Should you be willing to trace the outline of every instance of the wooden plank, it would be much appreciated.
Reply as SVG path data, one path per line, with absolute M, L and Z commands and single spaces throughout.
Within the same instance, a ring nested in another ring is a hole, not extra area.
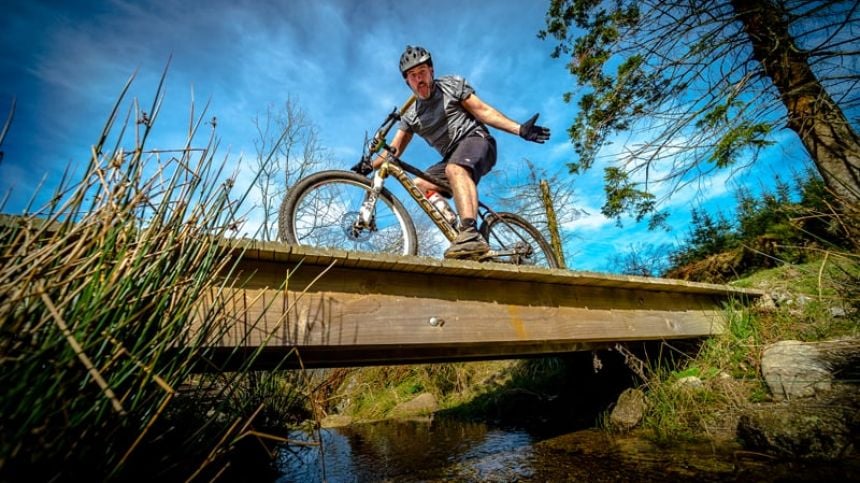
M 683 338 L 711 335 L 722 330 L 718 311 L 708 310 L 671 311 L 665 310 L 621 310 L 572 307 L 543 307 L 458 300 L 405 299 L 391 296 L 362 297 L 324 292 L 302 295 L 288 293 L 287 297 L 273 290 L 248 290 L 234 298 L 237 320 L 243 320 L 242 330 L 230 332 L 242 334 L 242 341 L 228 335 L 217 343 L 224 346 L 247 345 L 257 346 L 268 339 L 267 345 L 288 346 L 331 346 L 415 344 L 428 343 L 446 345 L 509 342 L 610 341 Z M 279 309 L 285 305 L 290 308 L 285 312 Z
M 434 273 L 454 275 L 470 275 L 483 278 L 499 276 L 508 279 L 529 280 L 561 284 L 622 287 L 628 287 L 658 290 L 745 295 L 753 297 L 762 296 L 760 291 L 720 285 L 670 279 L 650 278 L 559 269 L 545 269 L 528 266 L 516 266 L 498 263 L 483 263 L 467 261 L 435 260 L 419 257 L 400 257 L 361 252 L 334 252 L 301 246 L 290 246 L 279 243 L 272 243 L 268 248 L 289 252 L 288 261 L 303 259 L 308 263 L 325 263 L 318 257 L 322 254 L 327 254 L 328 262 L 332 259 L 342 260 L 357 267 L 380 269 L 392 271 L 417 271 L 415 264 L 426 264 L 426 273 Z M 246 256 L 247 260 L 252 260 L 253 256 Z M 400 263 L 396 260 L 406 261 Z
M 254 367 L 323 367 L 530 356 L 590 348 L 622 341 L 703 337 L 723 331 L 721 304 L 733 297 L 757 297 L 759 292 L 717 285 L 509 265 L 322 250 L 268 243 L 253 245 L 256 251 L 246 252 L 233 279 L 244 283 L 201 303 L 227 307 L 210 341 L 212 362 L 238 368 L 252 354 L 264 354 L 254 361 Z
M 759 291 L 712 284 L 501 264 L 457 261 L 315 249 L 274 242 L 224 240 L 229 255 L 238 259 L 221 278 L 225 288 L 215 288 L 200 300 L 189 331 L 177 344 L 204 336 L 210 347 L 207 356 L 212 364 L 199 369 L 237 368 L 251 363 L 251 354 L 261 354 L 251 367 L 331 367 L 339 365 L 388 364 L 528 356 L 589 349 L 622 341 L 702 337 L 723 331 L 721 305 L 731 299 L 749 300 L 763 295 Z M 214 324 L 203 328 L 201 320 L 212 321 L 216 317 Z M 14 219 L 0 217 L 1 223 L 15 223 Z
M 212 347 L 219 347 L 222 360 L 235 347 L 256 348 L 265 344 L 269 362 L 297 347 L 306 367 L 384 363 L 405 363 L 409 361 L 465 360 L 554 352 L 618 341 L 699 337 L 721 332 L 720 294 L 643 289 L 627 285 L 611 286 L 612 278 L 604 279 L 604 286 L 542 282 L 504 279 L 521 272 L 506 270 L 489 270 L 480 277 L 466 263 L 461 267 L 465 272 L 445 273 L 375 270 L 371 266 L 391 267 L 384 257 L 379 257 L 380 265 L 350 266 L 327 266 L 310 264 L 303 252 L 295 262 L 281 263 L 247 259 L 241 262 L 242 274 L 254 274 L 244 286 L 225 291 L 221 298 L 228 307 L 221 336 L 211 340 Z M 335 257 L 322 257 L 315 261 L 338 262 Z M 278 290 L 287 281 L 287 290 Z M 409 352 L 423 346 L 422 352 Z

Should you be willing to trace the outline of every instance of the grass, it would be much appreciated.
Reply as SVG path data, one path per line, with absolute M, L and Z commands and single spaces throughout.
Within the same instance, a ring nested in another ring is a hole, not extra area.
M 0 481 L 29 475 L 38 480 L 82 478 L 93 480 L 136 478 L 212 478 L 226 468 L 225 455 L 245 440 L 261 438 L 251 423 L 265 408 L 277 407 L 272 398 L 250 396 L 280 394 L 282 411 L 292 411 L 307 394 L 305 386 L 289 390 L 279 381 L 244 371 L 215 378 L 190 377 L 195 365 L 205 358 L 207 341 L 217 336 L 222 315 L 217 295 L 230 278 L 229 239 L 240 223 L 237 213 L 246 193 L 232 194 L 232 182 L 215 159 L 215 126 L 202 147 L 193 147 L 207 112 L 192 117 L 184 147 L 175 151 L 147 151 L 146 145 L 162 104 L 161 84 L 147 113 L 133 100 L 123 119 L 119 114 L 132 78 L 124 88 L 83 171 L 78 176 L 67 173 L 45 206 L 33 207 L 0 222 L 0 385 L 4 388 L 0 401 Z M 213 301 L 205 312 L 198 301 Z M 290 383 L 307 383 L 299 374 Z
M 528 425 L 556 431 L 560 428 L 587 427 L 621 391 L 631 379 L 618 354 L 602 354 L 604 367 L 599 371 L 595 369 L 594 354 L 583 352 L 560 357 L 548 357 L 531 359 L 451 363 L 353 369 L 335 392 L 331 410 L 360 422 L 373 421 L 390 417 L 397 405 L 411 400 L 421 393 L 431 393 L 438 403 L 437 416 Z
M 736 282 L 738 286 L 759 288 L 782 297 L 776 310 L 768 312 L 736 301 L 724 309 L 726 332 L 694 343 L 670 342 L 644 348 L 643 384 L 650 409 L 642 424 L 645 436 L 662 446 L 685 442 L 733 439 L 739 412 L 750 404 L 770 400 L 770 395 L 760 373 L 760 357 L 765 345 L 784 339 L 816 340 L 858 335 L 857 312 L 851 312 L 851 288 L 856 286 L 859 265 L 850 257 L 833 255 L 800 265 L 787 265 L 759 272 Z M 557 426 L 572 413 L 591 414 L 591 407 L 575 407 L 576 403 L 600 405 L 594 419 L 608 421 L 606 409 L 633 377 L 623 362 L 612 363 L 605 352 L 594 355 L 605 365 L 622 365 L 621 371 L 616 367 L 598 372 L 596 363 L 551 358 L 531 360 L 366 368 L 353 370 L 334 391 L 332 408 L 361 422 L 389 417 L 393 408 L 423 392 L 431 392 L 440 403 L 440 414 L 471 418 L 507 420 L 525 414 L 548 417 Z M 849 309 L 846 316 L 834 315 L 830 308 L 843 306 Z M 558 414 L 553 413 L 559 404 L 565 407 Z M 581 393 L 587 387 L 587 398 Z
M 378 420 L 387 417 L 398 404 L 411 400 L 420 393 L 429 392 L 435 396 L 442 410 L 454 408 L 490 392 L 511 379 L 509 374 L 503 375 L 515 364 L 510 361 L 482 362 L 371 367 L 351 370 L 343 383 L 339 385 L 332 397 L 332 406 L 338 406 L 347 414 L 357 420 L 364 421 Z
M 736 412 L 750 404 L 769 400 L 770 396 L 760 373 L 760 355 L 767 344 L 786 339 L 813 341 L 843 337 L 858 337 L 860 333 L 856 298 L 860 265 L 856 257 L 842 255 L 828 257 L 799 265 L 787 265 L 758 272 L 736 282 L 736 286 L 760 288 L 777 296 L 779 305 L 773 310 L 765 311 L 734 304 L 725 309 L 726 331 L 722 334 L 705 340 L 697 352 L 691 355 L 679 353 L 669 364 L 663 356 L 648 362 L 649 372 L 645 386 L 650 410 L 642 423 L 647 435 L 659 444 L 672 444 L 681 441 L 733 438 Z M 703 384 L 695 387 L 678 383 L 685 376 L 697 376 Z M 834 315 L 833 307 L 846 310 L 843 315 Z
M 758 345 L 754 321 L 745 310 L 728 309 L 728 329 L 724 334 L 704 340 L 694 358 L 678 352 L 673 362 L 661 357 L 649 362 L 645 384 L 648 407 L 642 426 L 653 441 L 664 445 L 723 437 L 731 430 L 732 421 L 725 416 L 745 404 L 747 383 L 755 384 L 758 376 L 755 349 Z

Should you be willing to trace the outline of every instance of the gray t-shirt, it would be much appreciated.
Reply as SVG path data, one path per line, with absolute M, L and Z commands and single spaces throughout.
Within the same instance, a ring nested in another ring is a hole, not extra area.
M 443 156 L 448 155 L 459 142 L 478 126 L 485 127 L 463 108 L 460 103 L 474 93 L 474 89 L 460 76 L 444 76 L 435 79 L 435 87 L 430 97 L 425 100 L 417 99 L 402 116 L 399 129 L 417 134 L 423 138 Z

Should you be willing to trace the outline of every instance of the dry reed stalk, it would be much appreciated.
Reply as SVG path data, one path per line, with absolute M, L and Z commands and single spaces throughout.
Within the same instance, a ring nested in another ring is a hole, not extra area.
M 304 441 L 292 439 L 270 434 L 252 430 L 244 432 L 242 437 L 251 436 L 296 446 L 312 447 L 316 447 L 320 445 L 320 443 L 312 441 Z
M 13 97 L 11 104 L 9 113 L 3 126 L 2 130 L 0 130 L 0 146 L 2 146 L 4 140 L 13 121 L 16 107 L 16 98 Z M 2 152 L 0 152 L 0 161 L 2 161 Z
M 215 460 L 219 451 L 241 421 L 241 418 L 236 418 L 230 426 L 224 433 L 216 445 L 211 450 L 197 470 L 185 480 L 187 483 L 195 480 L 204 469 Z
M 176 394 L 171 390 L 164 398 L 153 416 L 149 420 L 142 431 L 123 455 L 112 471 L 113 474 L 120 470 L 126 463 L 133 452 L 140 444 L 152 428 L 155 423 L 160 417 L 166 408 L 168 404 Z
M 336 260 L 334 260 L 323 270 L 305 287 L 292 304 L 287 307 L 287 310 L 283 311 L 281 316 L 279 317 L 274 326 L 259 345 L 257 353 L 260 353 L 269 343 L 276 333 L 287 319 L 287 315 L 294 305 L 298 303 L 305 295 L 309 289 L 313 287 L 316 283 L 318 281 L 332 269 L 336 263 Z M 286 296 L 286 289 L 289 278 L 288 276 L 283 285 L 285 298 Z
M 111 389 L 100 373 L 95 367 L 80 345 L 71 333 L 60 315 L 48 296 L 43 292 L 40 294 L 43 301 L 53 317 L 55 322 L 62 332 L 70 346 L 89 373 L 108 399 L 110 400 L 114 408 L 119 414 L 124 416 L 127 414 Z
M 169 394 L 175 394 L 176 392 L 170 384 L 169 384 L 157 374 L 153 370 L 151 366 L 148 366 L 140 361 L 132 354 L 117 340 L 111 336 L 106 331 L 102 333 L 105 338 L 116 346 L 118 355 L 125 355 L 139 368 L 150 376 L 163 390 Z
M 818 296 L 819 300 L 823 300 L 823 295 L 822 280 L 823 274 L 830 252 L 826 252 L 821 264 L 818 274 L 817 286 L 818 288 Z
M 11 447 L 1 446 L 0 461 L 61 461 L 94 450 L 106 473 L 91 465 L 89 477 L 119 477 L 144 443 L 159 437 L 160 422 L 178 400 L 176 389 L 200 360 L 208 342 L 223 329 L 224 299 L 201 310 L 199 303 L 206 293 L 220 299 L 233 281 L 236 260 L 225 256 L 232 244 L 223 238 L 237 223 L 239 206 L 248 193 L 231 198 L 232 179 L 220 183 L 223 169 L 213 166 L 214 129 L 205 149 L 192 148 L 192 138 L 204 120 L 205 112 L 191 122 L 185 146 L 179 150 L 144 150 L 162 103 L 163 76 L 148 115 L 135 103 L 129 108 L 112 152 L 105 149 L 120 120 L 119 109 L 134 77 L 130 77 L 117 100 L 79 180 L 74 180 L 69 168 L 43 209 L 0 224 L 0 311 L 4 330 L 15 337 L 0 340 L 4 351 L 0 383 L 10 389 L 0 400 L 3 416 L 11 417 L 21 443 Z M 227 442 L 249 436 L 281 442 L 297 443 L 252 429 L 252 424 L 263 408 L 262 403 L 248 418 L 235 418 L 189 479 L 195 478 L 227 449 Z M 135 144 L 127 149 L 121 146 L 130 122 L 140 121 L 131 128 Z M 62 468 L 45 466 L 49 478 L 65 477 Z M 103 455 L 96 447 L 125 448 L 121 453 Z M 234 384 L 253 362 L 249 360 L 241 371 L 230 376 Z M 81 391 L 91 378 L 100 391 Z M 190 319 L 203 321 L 194 334 L 189 329 Z M 207 421 L 193 437 L 201 436 L 212 421 Z M 163 162 L 161 153 L 179 153 Z

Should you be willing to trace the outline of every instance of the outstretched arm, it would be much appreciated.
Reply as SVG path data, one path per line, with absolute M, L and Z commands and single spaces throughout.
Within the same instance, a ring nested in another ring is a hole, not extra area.
M 519 134 L 519 124 L 504 115 L 493 107 L 482 101 L 477 95 L 473 94 L 460 103 L 470 114 L 483 123 L 506 132 L 517 135 Z
M 521 137 L 529 141 L 543 143 L 550 138 L 550 130 L 542 126 L 535 125 L 538 115 L 538 113 L 523 124 L 516 123 L 488 104 L 484 102 L 473 93 L 468 98 L 461 102 L 462 106 L 477 119 L 485 124 L 493 127 Z

